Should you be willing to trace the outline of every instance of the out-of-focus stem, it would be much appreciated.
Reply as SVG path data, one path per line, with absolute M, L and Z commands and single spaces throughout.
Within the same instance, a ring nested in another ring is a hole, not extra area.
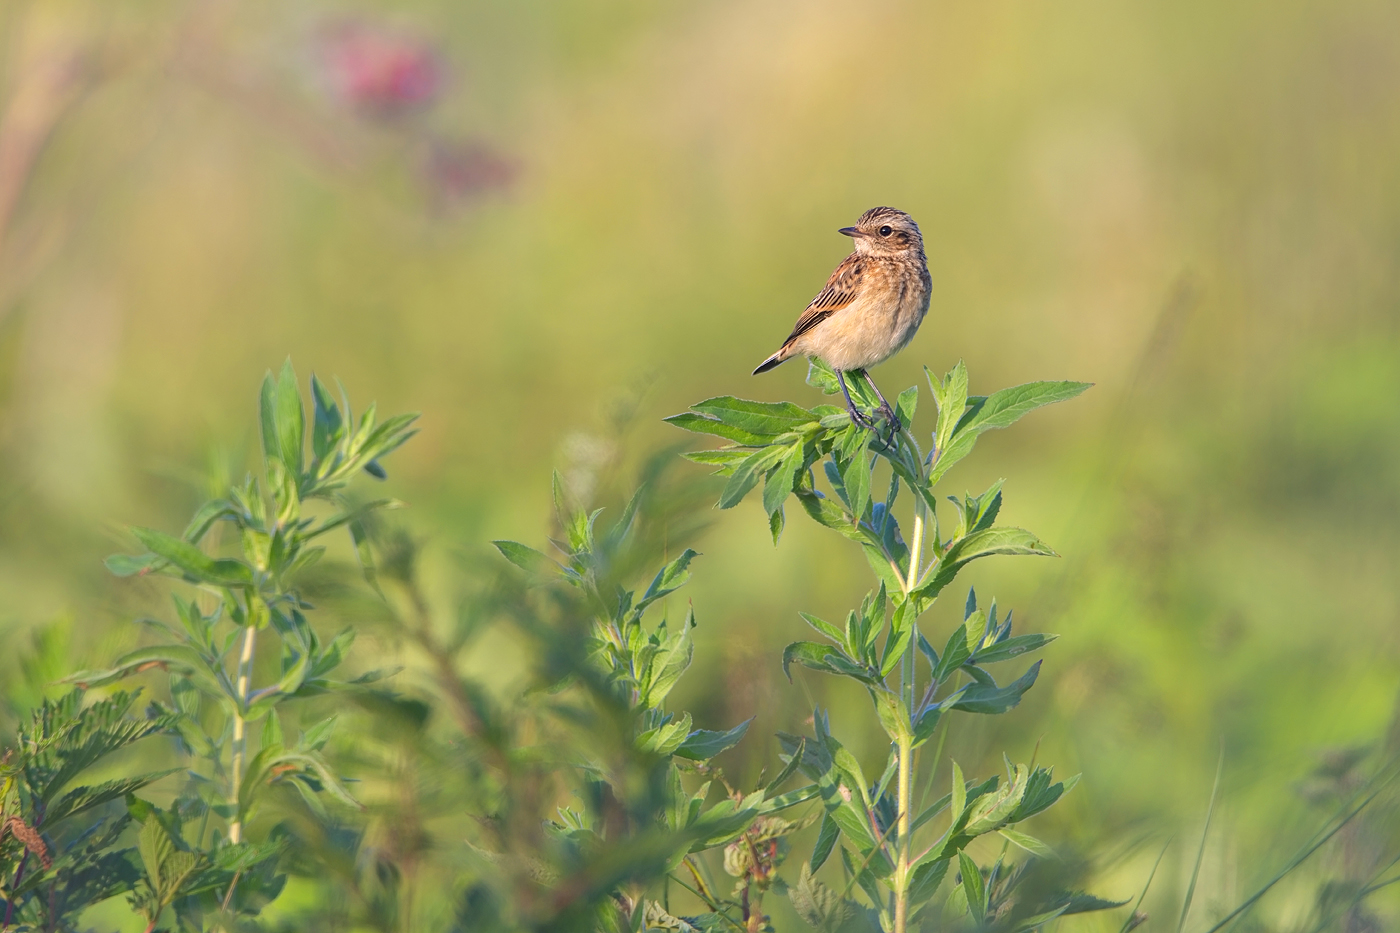
M 21 75 L 0 119 L 0 245 L 4 241 L 9 222 L 38 157 L 57 123 L 76 99 L 85 76 L 83 51 L 77 45 L 53 50 Z
M 240 658 L 236 686 L 238 705 L 235 715 L 232 740 L 233 750 L 231 773 L 231 799 L 235 807 L 239 807 L 242 772 L 246 755 L 246 724 L 243 714 L 243 708 L 249 694 L 252 665 L 256 639 L 256 628 L 251 619 L 245 630 Z M 236 808 L 234 819 L 230 826 L 229 841 L 233 843 L 241 842 L 241 816 Z

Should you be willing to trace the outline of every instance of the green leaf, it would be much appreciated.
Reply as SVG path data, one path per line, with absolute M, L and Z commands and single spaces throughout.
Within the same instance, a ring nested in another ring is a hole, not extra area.
M 883 728 L 893 742 L 912 734 L 906 709 L 901 702 L 898 694 L 888 691 L 871 690 L 877 714 Z
M 112 668 L 104 671 L 80 671 L 62 679 L 59 683 L 72 683 L 85 689 L 107 685 L 153 668 L 170 669 L 189 674 L 202 689 L 214 695 L 225 695 L 232 689 L 225 690 L 214 668 L 210 666 L 209 661 L 194 648 L 186 645 L 161 645 L 136 650 L 120 657 Z
M 852 453 L 843 475 L 843 481 L 853 516 L 858 521 L 863 518 L 870 499 L 871 466 L 868 458 L 867 449 L 873 434 L 867 431 L 861 431 L 861 442 Z
M 771 403 L 739 399 L 729 395 L 705 400 L 691 406 L 691 410 L 715 419 L 727 425 L 758 435 L 779 435 L 819 420 L 813 413 L 790 402 Z
M 281 461 L 293 477 L 299 477 L 303 467 L 303 456 L 305 421 L 304 408 L 290 358 L 285 361 L 278 378 L 275 394 L 276 398 L 274 414 L 277 446 L 272 455 Z
M 132 529 L 132 533 L 147 549 L 168 561 L 197 582 L 230 587 L 251 586 L 254 581 L 252 568 L 241 561 L 232 559 L 215 559 L 206 554 L 196 546 L 173 536 L 157 531 L 138 527 Z
M 337 720 L 334 715 L 314 725 L 305 731 L 299 743 L 298 748 L 309 751 L 321 751 L 329 740 Z
M 773 540 L 775 546 L 778 544 L 785 527 L 785 513 L 783 507 L 781 505 L 769 515 L 769 524 L 770 534 Z
M 215 862 L 220 870 L 226 872 L 246 872 L 259 864 L 280 854 L 289 845 L 286 837 L 270 839 L 260 844 L 248 843 L 232 843 L 218 849 L 215 855 Z
M 810 642 L 795 642 L 785 648 L 783 658 L 783 670 L 791 682 L 790 666 L 794 661 L 810 669 L 851 677 L 868 684 L 879 683 L 877 678 L 834 646 Z
M 820 390 L 827 395 L 838 395 L 841 391 L 835 371 L 823 361 L 816 357 L 811 357 L 809 361 L 808 373 L 806 379 L 807 384 Z
M 1008 827 L 1004 827 L 997 831 L 1004 837 L 1016 845 L 1035 856 L 1046 860 L 1055 858 L 1055 854 L 1051 848 L 1039 839 L 1023 832 Z
M 913 594 L 927 600 L 936 597 L 956 576 L 961 569 L 973 560 L 992 555 L 1017 555 L 1058 556 L 1051 548 L 1031 533 L 1023 529 L 1010 527 L 996 527 L 973 532 L 955 541 L 944 555 L 926 574 L 926 579 L 918 584 Z
M 913 731 L 912 740 L 913 747 L 917 747 L 925 742 L 931 737 L 941 718 L 942 710 L 936 707 L 923 711 Z
M 64 794 L 45 811 L 44 827 L 47 831 L 62 821 L 85 811 L 125 796 L 182 769 L 174 768 L 133 777 L 107 781 L 93 786 L 78 786 Z
M 168 561 L 155 554 L 147 554 L 136 556 L 121 554 L 114 554 L 105 559 L 104 564 L 108 570 L 116 576 L 123 577 L 142 575 L 158 570 L 167 565 Z
M 967 409 L 955 427 L 951 440 L 939 450 L 929 477 L 929 486 L 935 485 L 950 468 L 970 453 L 981 433 L 991 429 L 1005 428 L 1030 411 L 1041 406 L 1073 398 L 1088 388 L 1091 384 L 1072 382 L 1037 382 L 1002 390 L 987 397 L 969 397 Z
M 799 472 L 805 461 L 805 453 L 803 441 L 795 442 L 776 470 L 769 474 L 763 493 L 763 505 L 765 512 L 771 515 L 776 513 L 782 506 L 793 488 Z
M 880 667 L 882 677 L 888 677 L 907 652 L 916 629 L 915 625 L 917 614 L 917 601 L 912 599 L 901 602 L 895 612 L 890 634 L 887 639 L 885 649 Z
M 531 574 L 542 574 L 548 572 L 558 573 L 564 570 L 562 566 L 539 551 L 517 542 L 506 540 L 496 540 L 491 542 L 503 556 L 513 564 Z
M 639 701 L 641 707 L 646 709 L 659 707 L 691 662 L 694 651 L 694 644 L 690 637 L 690 630 L 695 626 L 693 610 L 688 610 L 679 630 L 673 634 L 667 634 L 666 622 L 661 623 L 656 632 L 661 641 L 661 645 L 654 658 L 646 665 L 644 673 L 640 680 L 642 689 Z
M 1092 383 L 1065 381 L 1040 381 L 1003 389 L 981 399 L 970 399 L 970 409 L 962 417 L 956 428 L 957 433 L 975 429 L 978 433 L 991 429 L 1007 428 L 1026 414 L 1040 407 L 1074 398 L 1091 387 Z
M 781 811 L 811 800 L 819 796 L 821 792 L 818 785 L 813 784 L 802 788 L 777 795 L 757 803 L 755 809 L 761 816 Z M 756 792 L 745 799 L 746 805 L 752 805 L 751 800 L 765 792 Z
M 964 362 L 960 360 L 947 375 L 941 384 L 941 390 L 938 394 L 938 422 L 935 437 L 936 451 L 943 451 L 947 449 L 955 428 L 962 417 L 967 404 L 968 386 L 968 374 Z M 932 385 L 932 374 L 926 371 Z
M 1025 653 L 1036 650 L 1057 639 L 1059 635 L 1049 634 L 1027 634 L 1008 638 L 987 646 L 973 653 L 970 661 L 975 664 L 987 664 L 1011 659 Z
M 809 863 L 811 871 L 816 871 L 824 865 L 840 835 L 839 827 L 828 812 L 822 818 L 818 838 L 813 850 Z
M 838 532 L 848 538 L 858 541 L 865 541 L 865 536 L 861 529 L 851 522 L 842 509 L 831 500 L 814 491 L 796 491 L 796 495 L 803 508 L 811 518 L 821 524 Z
M 235 509 L 227 499 L 215 499 L 204 504 L 191 519 L 182 535 L 183 540 L 197 545 L 215 522 L 222 518 L 235 514 Z
M 951 764 L 952 770 L 951 812 L 953 824 L 955 825 L 959 822 L 966 807 L 966 782 L 958 764 L 954 760 Z
M 734 468 L 752 454 L 753 450 L 744 448 L 722 448 L 720 449 L 685 452 L 680 455 L 684 458 L 698 464 L 716 466 L 720 468 L 716 471 L 716 475 L 726 476 L 731 475 Z
M 875 929 L 870 912 L 813 878 L 812 874 L 815 869 L 810 864 L 803 864 L 797 883 L 788 887 L 787 893 L 795 913 L 811 927 L 824 931 Z M 712 929 L 716 931 L 731 929 L 720 922 L 715 923 Z M 707 916 L 719 918 L 724 915 L 712 914 Z
M 259 423 L 264 456 L 268 460 L 280 459 L 281 449 L 277 418 L 278 410 L 278 392 L 277 383 L 270 369 L 266 374 L 260 390 Z
M 899 395 L 895 407 L 898 416 L 902 424 L 907 427 L 912 426 L 919 395 L 917 386 L 911 386 Z
M 840 645 L 846 645 L 849 651 L 850 646 L 846 644 L 845 633 L 834 625 L 806 612 L 799 612 L 800 617 L 818 632 Z
M 789 761 L 774 779 L 764 787 L 765 796 L 774 792 L 789 778 L 793 775 L 800 766 L 805 753 L 806 742 L 803 738 L 794 752 L 789 757 Z
M 909 901 L 917 912 L 918 906 L 926 904 L 932 899 L 943 879 L 951 862 L 950 857 L 934 860 L 921 862 L 912 870 L 908 894 Z
M 1072 892 L 1067 895 L 1067 902 L 1061 912 L 1066 915 L 1116 908 L 1127 905 L 1131 899 L 1116 901 L 1109 900 L 1085 893 L 1079 892 Z
M 728 509 L 739 503 L 757 484 L 764 474 L 786 454 L 786 448 L 779 446 L 772 446 L 755 452 L 739 465 L 729 479 L 721 495 L 718 505 L 719 509 Z
M 1042 662 L 1037 660 L 1020 678 L 1004 687 L 998 687 L 994 684 L 973 683 L 969 685 L 954 704 L 953 709 L 967 712 L 993 715 L 1003 713 L 1016 706 L 1025 692 L 1035 683 Z
M 944 683 L 971 657 L 971 652 L 967 642 L 967 629 L 961 625 L 951 633 L 942 656 L 933 671 L 933 678 L 940 683 Z
M 958 857 L 963 888 L 966 893 L 969 910 L 976 923 L 980 926 L 984 923 L 986 912 L 986 896 L 983 879 L 979 869 L 969 856 L 964 852 L 959 852 Z
M 827 662 L 827 657 L 840 654 L 839 650 L 832 646 L 819 643 L 802 641 L 791 643 L 785 647 L 782 661 L 784 674 L 792 682 L 790 667 L 794 661 L 813 670 L 832 671 Z
M 680 718 L 665 722 L 661 725 L 645 731 L 638 736 L 635 742 L 637 749 L 644 752 L 663 757 L 673 755 L 690 734 L 691 718 L 688 712 Z
M 752 447 L 764 446 L 772 440 L 772 436 L 753 433 L 696 413 L 686 412 L 664 418 L 665 422 L 692 432 L 717 436 L 734 442 Z
M 313 401 L 313 453 L 318 461 L 323 459 L 334 450 L 345 434 L 345 421 L 338 406 L 329 392 L 313 373 L 310 383 Z
M 641 612 L 653 603 L 683 586 L 690 579 L 689 565 L 699 553 L 688 547 L 682 554 L 667 564 L 656 575 L 634 610 L 635 615 L 640 616 Z
M 860 766 L 853 754 L 831 738 L 827 738 L 833 749 L 833 758 L 835 765 L 842 773 L 846 784 L 859 792 L 861 799 L 868 807 L 871 803 L 869 789 Z
M 707 760 L 736 745 L 743 737 L 752 721 L 751 718 L 726 731 L 716 731 L 700 729 L 691 732 L 673 753 L 679 757 L 701 761 Z

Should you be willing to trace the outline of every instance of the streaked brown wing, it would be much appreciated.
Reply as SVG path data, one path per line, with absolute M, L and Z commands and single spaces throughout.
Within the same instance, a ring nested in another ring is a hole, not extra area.
M 859 291 L 864 261 L 858 254 L 853 253 L 840 263 L 821 292 L 815 297 L 798 319 L 792 332 L 784 343 L 785 346 L 852 302 Z

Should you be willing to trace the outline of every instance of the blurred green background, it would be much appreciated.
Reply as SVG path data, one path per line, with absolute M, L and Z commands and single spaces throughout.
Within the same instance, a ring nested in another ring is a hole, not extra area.
M 817 403 L 800 363 L 750 378 L 850 244 L 835 231 L 876 203 L 907 209 L 923 227 L 935 287 L 931 314 L 909 350 L 874 373 L 888 396 L 965 358 L 977 393 L 1032 379 L 1090 379 L 1095 390 L 985 441 L 947 483 L 950 494 L 1007 476 L 1005 519 L 1039 532 L 1064 558 L 983 563 L 969 578 L 1036 629 L 1058 632 L 1039 685 L 1012 717 L 950 738 L 962 765 L 1038 758 L 1084 781 L 1037 833 L 1093 860 L 1097 894 L 1135 895 L 1165 839 L 1159 914 L 1184 890 L 1220 749 L 1226 775 L 1196 900 L 1202 916 L 1239 901 L 1318 820 L 1299 783 L 1330 750 L 1384 740 L 1400 686 L 1400 317 L 1400 7 L 1378 0 L 988 3 L 689 0 L 310 2 L 0 0 L 0 627 L 6 646 L 0 672 L 16 692 L 59 662 L 97 666 L 140 636 L 129 622 L 145 597 L 101 568 L 128 523 L 178 530 L 213 474 L 240 473 L 255 444 L 253 397 L 263 372 L 290 354 L 301 373 L 342 378 L 356 402 L 423 412 L 422 434 L 392 460 L 389 492 L 412 503 L 403 520 L 440 552 L 478 551 L 495 536 L 544 541 L 553 468 L 586 500 L 598 476 L 660 446 L 690 443 L 659 419 L 713 394 Z M 789 686 L 778 665 L 782 645 L 805 635 L 798 608 L 838 618 L 865 592 L 867 569 L 842 543 L 796 520 L 775 551 L 757 502 L 714 516 L 691 593 L 700 622 L 697 664 L 681 698 L 708 728 L 759 715 L 729 769 L 749 779 L 776 761 L 775 729 L 801 729 L 812 698 L 833 703 L 836 733 L 867 728 L 865 709 L 815 676 Z M 1299 907 L 1282 898 L 1263 913 L 1282 922 Z M 59 647 L 30 650 L 37 631 Z

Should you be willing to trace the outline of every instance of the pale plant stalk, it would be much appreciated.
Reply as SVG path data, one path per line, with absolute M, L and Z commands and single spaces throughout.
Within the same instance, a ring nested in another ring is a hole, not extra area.
M 895 879 L 894 933 L 906 933 L 908 921 L 908 894 L 911 839 L 912 771 L 912 739 L 907 730 L 898 739 L 897 817 L 898 849 Z M 918 492 L 914 492 L 914 513 L 907 578 L 903 581 L 904 598 L 908 600 L 920 577 L 924 531 L 924 502 Z M 917 632 L 901 662 L 901 700 L 912 725 L 916 692 L 916 666 Z
M 246 723 L 242 711 L 248 697 L 256 638 L 256 626 L 249 622 L 245 629 L 239 664 L 236 686 L 238 704 L 233 727 L 233 752 L 231 772 L 231 795 L 235 808 L 238 808 L 243 765 L 246 754 Z M 229 841 L 236 844 L 241 842 L 242 828 L 240 814 L 235 810 L 235 818 L 230 826 Z

